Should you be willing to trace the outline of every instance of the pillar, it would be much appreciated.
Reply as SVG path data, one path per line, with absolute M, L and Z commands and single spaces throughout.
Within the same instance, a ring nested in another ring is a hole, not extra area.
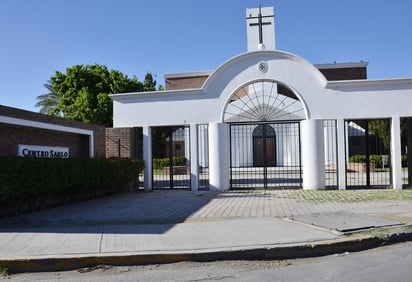
M 191 191 L 198 191 L 199 185 L 199 170 L 198 151 L 199 153 L 198 146 L 198 128 L 197 124 L 191 124 L 190 127 L 190 157 L 191 179 Z
M 301 122 L 301 136 L 302 140 L 301 144 L 302 156 L 303 178 L 303 190 L 320 190 L 325 188 L 325 164 L 324 141 L 324 124 L 323 120 L 305 120 Z
M 224 123 L 210 123 L 209 126 L 209 187 L 211 191 L 215 190 L 221 191 L 228 190 L 230 187 L 229 177 L 230 155 L 230 144 L 229 129 L 229 125 Z
M 408 177 L 408 186 L 411 187 L 412 185 L 412 118 L 408 116 L 407 121 L 407 127 L 406 131 L 407 135 L 407 144 L 406 151 L 407 157 Z
M 391 147 L 392 169 L 393 189 L 402 189 L 402 176 L 401 145 L 400 122 L 400 116 L 396 117 L 392 117 L 391 122 Z
M 337 169 L 338 189 L 341 190 L 345 190 L 346 188 L 346 149 L 345 151 L 346 143 L 346 139 L 347 137 L 345 123 L 344 119 L 337 119 Z
M 148 126 L 144 126 L 143 129 L 143 159 L 145 163 L 144 174 L 144 189 L 147 190 L 152 190 L 153 186 L 153 179 L 152 158 L 152 131 L 150 127 Z
M 94 132 L 92 132 L 89 136 L 89 157 L 92 158 L 93 158 L 95 153 L 94 150 Z

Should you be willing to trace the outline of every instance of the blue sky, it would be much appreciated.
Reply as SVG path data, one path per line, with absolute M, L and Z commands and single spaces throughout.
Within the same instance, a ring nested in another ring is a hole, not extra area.
M 64 71 L 68 67 L 78 64 L 102 64 L 131 76 L 136 75 L 141 81 L 148 70 L 155 75 L 158 82 L 164 84 L 163 74 L 176 72 L 213 70 L 230 58 L 246 51 L 246 35 L 245 8 L 261 6 L 275 6 L 276 38 L 277 49 L 297 54 L 312 63 L 352 62 L 369 61 L 368 77 L 376 78 L 412 77 L 412 1 L 408 0 L 314 0 L 310 1 L 304 0 L 176 0 L 0 0 L 0 104 L 35 111 L 40 110 L 34 107 L 38 95 L 47 93 L 43 85 L 57 71 Z

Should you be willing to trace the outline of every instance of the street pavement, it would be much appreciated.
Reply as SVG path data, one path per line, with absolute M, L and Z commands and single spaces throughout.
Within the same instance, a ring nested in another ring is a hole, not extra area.
M 126 193 L 32 213 L 0 219 L 0 266 L 16 272 L 28 271 L 64 270 L 103 264 L 121 265 L 171 262 L 187 260 L 207 261 L 219 259 L 249 259 L 289 258 L 358 250 L 376 246 L 382 242 L 375 236 L 361 233 L 366 230 L 393 230 L 390 228 L 407 228 L 412 222 L 412 191 L 375 190 L 343 191 L 264 190 L 246 191 L 207 192 L 173 191 L 160 191 Z

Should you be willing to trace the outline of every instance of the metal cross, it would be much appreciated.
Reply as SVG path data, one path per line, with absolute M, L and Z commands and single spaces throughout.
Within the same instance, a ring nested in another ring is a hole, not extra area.
M 259 5 L 259 13 L 257 17 L 252 17 L 251 13 L 250 16 L 246 19 L 258 19 L 258 23 L 252 23 L 248 25 L 251 26 L 258 26 L 259 28 L 259 44 L 263 44 L 263 31 L 262 29 L 263 25 L 269 25 L 272 23 L 270 22 L 264 22 L 263 23 L 262 18 L 269 17 L 274 17 L 272 16 L 262 16 L 261 9 L 261 5 Z

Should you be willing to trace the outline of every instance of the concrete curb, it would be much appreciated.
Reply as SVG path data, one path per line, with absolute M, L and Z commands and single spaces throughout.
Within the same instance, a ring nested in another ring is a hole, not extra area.
M 257 260 L 288 259 L 313 257 L 330 255 L 347 252 L 355 252 L 378 247 L 384 245 L 397 243 L 407 241 L 412 241 L 412 232 L 401 232 L 399 233 L 392 233 L 381 237 L 360 235 L 340 238 L 333 240 L 320 241 L 296 244 L 260 246 L 211 250 L 196 250 L 150 253 L 118 253 L 96 254 L 72 255 L 50 256 L 44 257 L 32 256 L 24 257 L 0 258 L 0 267 L 7 268 L 10 273 L 57 271 L 62 271 L 102 265 L 124 266 L 133 265 L 158 264 L 179 262 L 186 261 L 207 262 L 221 260 Z

